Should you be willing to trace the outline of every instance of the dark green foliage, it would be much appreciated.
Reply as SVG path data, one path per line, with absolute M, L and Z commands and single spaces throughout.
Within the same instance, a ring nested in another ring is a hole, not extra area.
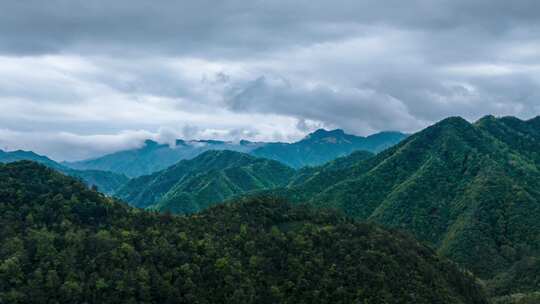
M 450 118 L 409 137 L 399 144 L 373 157 L 336 171 L 332 171 L 322 168 L 304 177 L 302 182 L 296 181 L 288 190 L 275 192 L 292 200 L 303 202 L 307 201 L 316 206 L 337 208 L 354 217 L 377 222 L 389 227 L 395 227 L 412 232 L 416 237 L 433 245 L 439 253 L 452 259 L 487 280 L 506 272 L 523 258 L 540 256 L 540 171 L 539 163 L 540 139 L 537 119 L 524 122 L 515 118 L 500 118 L 486 117 L 474 125 L 460 118 Z M 507 292 L 515 292 L 520 290 L 518 286 L 508 286 Z
M 514 294 L 506 296 L 498 297 L 492 300 L 492 304 L 536 304 L 540 303 L 540 292 L 533 292 L 535 293 L 524 294 L 522 293 Z
M 213 204 L 221 202 L 234 196 L 256 190 L 267 189 L 285 186 L 293 174 L 294 170 L 275 161 L 251 156 L 244 153 L 225 150 L 221 151 L 208 151 L 191 160 L 184 160 L 167 169 L 148 176 L 143 176 L 132 180 L 117 192 L 117 196 L 128 202 L 132 205 L 141 208 L 149 208 L 160 211 L 169 211 L 175 213 L 191 213 L 202 210 Z
M 525 121 L 512 117 L 505 117 L 497 119 L 492 116 L 487 116 L 477 122 L 476 126 L 484 130 L 501 142 L 504 143 L 504 147 L 512 153 L 523 154 L 530 160 L 534 161 L 538 165 L 540 165 L 540 116 L 535 119 Z
M 298 142 L 290 144 L 288 143 L 270 143 L 254 150 L 252 154 L 257 156 L 264 157 L 276 160 L 295 168 L 300 168 L 306 166 L 317 166 L 339 157 L 345 156 L 357 150 L 364 150 L 376 153 L 396 144 L 405 138 L 405 134 L 397 132 L 382 132 L 366 137 L 361 137 L 347 134 L 340 130 L 327 131 L 320 129 Z
M 0 166 L 0 303 L 396 303 L 487 303 L 472 277 L 459 271 L 454 265 L 410 237 L 397 232 L 388 232 L 374 225 L 355 222 L 328 211 L 318 211 L 305 207 L 297 207 L 272 199 L 249 200 L 215 207 L 197 215 L 182 217 L 146 212 L 131 208 L 88 189 L 77 181 L 31 162 L 20 162 Z
M 27 151 L 21 151 L 5 152 L 0 149 L 0 163 L 9 163 L 24 160 L 33 161 L 82 180 L 86 185 L 98 187 L 99 191 L 110 195 L 114 193 L 118 188 L 129 180 L 125 175 L 106 171 L 94 170 L 77 170 L 69 168 L 50 159 L 45 156 L 39 155 L 33 152 Z

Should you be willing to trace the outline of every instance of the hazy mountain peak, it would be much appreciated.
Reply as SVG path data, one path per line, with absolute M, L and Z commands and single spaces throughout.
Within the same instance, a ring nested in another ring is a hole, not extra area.
M 216 140 L 187 140 L 177 139 L 174 148 L 164 144 L 160 144 L 153 140 L 147 139 L 144 146 L 140 148 L 121 151 L 94 159 L 64 163 L 70 167 L 76 169 L 90 169 L 110 171 L 123 174 L 132 177 L 147 175 L 165 169 L 185 159 L 191 159 L 208 150 L 232 150 L 277 160 L 295 168 L 306 166 L 320 165 L 337 157 L 348 155 L 355 150 L 364 150 L 376 153 L 390 147 L 407 136 L 398 132 L 384 132 L 375 134 L 368 137 L 364 137 L 346 134 L 342 129 L 329 130 L 319 129 L 310 134 L 300 141 L 293 143 L 252 142 L 247 140 L 236 142 Z
M 151 148 L 159 145 L 159 143 L 153 140 L 149 139 L 148 139 L 144 141 L 145 148 Z
M 320 165 L 336 158 L 348 155 L 355 151 L 362 150 L 377 153 L 399 142 L 407 136 L 405 134 L 397 132 L 391 132 L 379 133 L 366 137 L 351 135 L 346 133 L 341 129 L 330 130 L 320 129 L 311 133 L 302 140 L 298 142 L 292 143 L 268 144 L 260 148 L 254 150 L 252 154 L 280 161 L 292 167 L 297 168 L 305 166 L 313 166 Z
M 177 146 L 186 146 L 187 144 L 185 140 L 180 139 L 176 139 L 175 144 Z
M 342 137 L 346 135 L 348 135 L 341 129 L 328 130 L 324 129 L 319 129 L 307 135 L 305 139 L 318 139 L 328 137 Z

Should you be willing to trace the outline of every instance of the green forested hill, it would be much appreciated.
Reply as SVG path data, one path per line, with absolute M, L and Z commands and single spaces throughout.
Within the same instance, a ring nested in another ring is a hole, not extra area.
M 335 172 L 329 172 L 323 168 L 306 177 L 303 183 L 296 182 L 283 194 L 294 201 L 307 201 L 316 206 L 338 208 L 351 216 L 410 231 L 418 238 L 435 246 L 440 254 L 449 257 L 484 278 L 489 279 L 507 271 L 524 259 L 540 255 L 540 182 L 538 120 L 522 121 L 515 118 L 503 118 L 485 117 L 474 125 L 460 118 L 449 118 L 409 137 L 399 144 L 370 158 Z M 537 283 L 511 288 L 510 292 L 526 292 L 540 289 Z
M 471 277 L 411 238 L 400 233 L 387 231 L 374 225 L 358 223 L 327 211 L 296 207 L 271 199 L 248 200 L 212 208 L 200 214 L 187 217 L 164 215 L 133 209 L 91 190 L 75 180 L 33 162 L 19 162 L 0 166 L 0 303 L 444 303 L 488 303 Z
M 139 208 L 149 208 L 160 211 L 170 211 L 174 213 L 191 213 L 202 210 L 214 203 L 221 202 L 233 196 L 256 190 L 267 189 L 285 186 L 295 171 L 284 165 L 272 160 L 257 158 L 244 153 L 224 150 L 222 151 L 208 151 L 191 160 L 184 160 L 167 169 L 147 176 L 143 176 L 132 180 L 120 189 L 117 193 L 118 197 Z
M 0 150 L 0 163 L 8 163 L 25 160 L 33 161 L 44 165 L 48 167 L 80 179 L 90 186 L 95 186 L 102 192 L 108 194 L 113 194 L 119 187 L 127 182 L 128 178 L 124 175 L 106 171 L 96 170 L 77 170 L 69 168 L 48 158 L 48 157 L 40 155 L 30 151 L 23 151 L 19 150 L 17 151 L 7 152 Z

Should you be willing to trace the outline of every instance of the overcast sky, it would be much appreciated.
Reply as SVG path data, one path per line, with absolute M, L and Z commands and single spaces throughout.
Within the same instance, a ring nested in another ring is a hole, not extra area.
M 486 114 L 513 115 L 526 119 L 540 114 L 540 1 L 534 0 L 408 0 L 341 1 L 297 0 L 199 0 L 195 1 L 101 0 L 2 0 L 0 4 L 0 149 L 27 149 L 48 155 L 57 160 L 75 160 L 140 145 L 144 139 L 151 138 L 166 142 L 176 138 L 206 138 L 292 141 L 319 127 L 341 128 L 350 133 L 364 135 L 383 130 L 415 131 L 448 116 L 459 115 L 472 121 Z

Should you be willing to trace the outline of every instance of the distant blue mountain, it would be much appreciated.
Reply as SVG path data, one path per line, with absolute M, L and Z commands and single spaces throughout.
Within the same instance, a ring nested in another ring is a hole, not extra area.
M 167 144 L 161 144 L 148 139 L 141 148 L 117 152 L 93 159 L 75 162 L 63 163 L 63 165 L 80 170 L 98 170 L 115 172 L 131 177 L 137 177 L 150 174 L 167 168 L 184 159 L 191 159 L 209 150 L 228 150 L 252 154 L 252 155 L 276 160 L 294 168 L 299 168 L 305 166 L 316 166 L 339 157 L 348 155 L 354 151 L 361 150 L 376 153 L 401 141 L 407 135 L 397 132 L 383 132 L 364 137 L 347 134 L 342 130 L 328 131 L 321 129 L 310 134 L 300 141 L 293 143 L 276 143 L 254 142 L 243 140 L 238 143 L 214 140 L 195 140 L 189 141 L 178 139 L 173 147 Z
M 48 158 L 48 157 L 37 154 L 31 151 L 24 151 L 20 150 L 7 152 L 0 150 L 0 163 L 10 163 L 25 160 L 33 161 L 39 163 L 68 175 L 75 177 L 83 181 L 89 186 L 95 186 L 102 192 L 108 194 L 114 193 L 118 188 L 129 180 L 128 177 L 122 174 L 99 170 L 79 170 L 73 169 L 58 163 Z
M 347 134 L 342 130 L 338 129 L 330 131 L 319 129 L 298 142 L 292 143 L 270 143 L 263 146 L 252 151 L 251 154 L 259 157 L 263 157 L 279 161 L 294 168 L 299 168 L 307 166 L 317 166 L 339 157 L 346 156 L 355 151 L 359 150 L 377 153 L 398 143 L 407 136 L 399 132 L 383 132 L 364 137 Z
M 109 171 L 124 174 L 130 177 L 137 177 L 150 174 L 167 168 L 175 164 L 181 160 L 193 158 L 204 152 L 211 150 L 229 150 L 247 153 L 264 144 L 245 141 L 239 143 L 211 140 L 186 141 L 178 139 L 174 148 L 167 144 L 160 144 L 151 140 L 146 140 L 142 148 L 122 151 L 106 155 L 98 158 L 76 162 L 64 163 L 63 164 L 73 169 L 88 170 L 88 169 Z

